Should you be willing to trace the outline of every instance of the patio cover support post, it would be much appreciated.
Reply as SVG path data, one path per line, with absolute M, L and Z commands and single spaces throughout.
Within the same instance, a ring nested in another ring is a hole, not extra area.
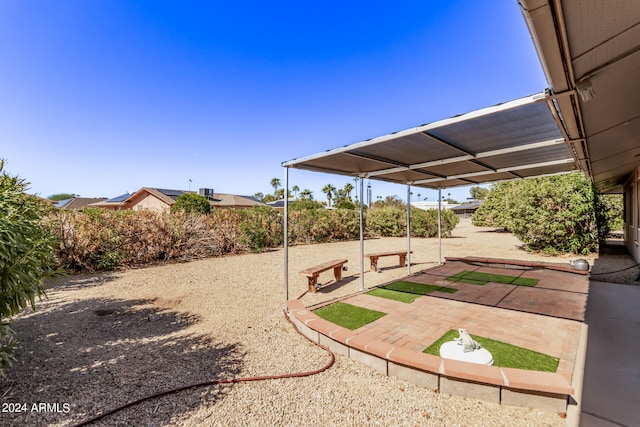
M 284 167 L 284 191 L 285 189 L 284 196 L 285 194 L 284 201 L 284 255 L 284 282 L 285 302 L 288 301 L 288 196 L 288 167 Z
M 438 263 L 442 265 L 442 255 L 441 250 L 442 248 L 441 231 L 441 189 L 440 187 L 438 190 L 438 249 Z
M 410 233 L 411 217 L 410 213 L 411 199 L 411 186 L 407 184 L 407 256 L 406 260 L 407 264 L 407 275 L 411 275 L 411 244 Z
M 363 188 L 364 178 L 360 176 L 359 182 L 360 186 L 359 190 L 360 194 L 360 290 L 364 290 L 364 230 L 363 207 L 364 202 L 363 195 Z

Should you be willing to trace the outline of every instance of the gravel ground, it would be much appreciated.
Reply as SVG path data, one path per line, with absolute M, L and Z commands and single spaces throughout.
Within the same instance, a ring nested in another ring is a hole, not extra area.
M 17 361 L 4 379 L 0 379 L 2 410 L 0 424 L 6 426 L 74 425 L 120 405 L 165 390 L 208 381 L 312 371 L 326 366 L 331 356 L 299 335 L 282 314 L 285 300 L 283 250 L 148 267 L 119 272 L 67 277 L 52 287 L 36 312 L 26 312 L 17 317 L 13 326 L 21 343 L 16 351 Z M 191 389 L 141 403 L 96 422 L 95 425 L 196 426 L 274 425 L 399 426 L 510 426 L 517 425 L 561 426 L 566 424 L 562 414 L 541 410 L 502 406 L 475 400 L 436 393 L 386 375 L 337 354 L 334 366 L 314 376 L 225 384 Z M 360 290 L 359 241 L 290 247 L 288 299 L 300 297 L 308 306 Z M 454 231 L 454 238 L 443 239 L 442 256 L 482 256 L 566 263 L 577 257 L 545 257 L 524 252 L 513 235 L 473 226 L 466 219 Z M 331 271 L 320 276 L 325 287 L 315 294 L 306 294 L 306 279 L 297 273 L 301 269 L 337 257 L 349 258 L 349 267 L 340 283 L 333 283 Z M 412 271 L 432 267 L 438 260 L 437 239 L 412 239 Z M 397 257 L 380 259 L 381 273 L 365 272 L 366 288 L 406 275 L 407 269 L 396 267 Z M 406 238 L 367 239 L 365 252 L 406 249 Z M 586 257 L 592 266 L 597 256 Z

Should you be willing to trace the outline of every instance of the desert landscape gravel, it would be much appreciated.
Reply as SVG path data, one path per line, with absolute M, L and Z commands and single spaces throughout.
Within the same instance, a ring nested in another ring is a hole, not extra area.
M 97 274 L 68 276 L 51 287 L 35 312 L 26 312 L 17 317 L 13 325 L 20 343 L 15 353 L 18 360 L 1 381 L 3 408 L 14 410 L 0 413 L 1 426 L 72 426 L 108 410 L 152 394 L 187 385 L 209 381 L 312 371 L 326 366 L 331 356 L 296 332 L 283 313 L 285 302 L 283 249 L 276 249 L 264 252 Z M 336 354 L 335 364 L 321 373 L 307 377 L 233 383 L 194 388 L 141 403 L 100 420 L 92 425 L 183 426 L 303 426 L 307 425 L 348 426 L 515 426 L 563 426 L 563 414 L 542 410 L 502 406 L 486 402 L 435 393 L 404 381 L 383 375 L 366 366 Z M 359 291 L 360 287 L 359 241 L 290 247 L 288 299 L 300 298 L 308 306 Z M 481 256 L 566 263 L 577 256 L 548 257 L 525 252 L 512 234 L 472 226 L 469 220 L 463 220 L 442 246 L 442 256 Z M 350 259 L 342 281 L 334 283 L 331 271 L 319 276 L 324 287 L 316 294 L 306 294 L 307 284 L 299 270 L 340 256 Z M 438 263 L 438 239 L 411 239 L 413 271 L 429 268 Z M 371 287 L 407 275 L 406 268 L 397 267 L 397 257 L 380 258 L 381 273 L 365 271 L 365 287 Z M 365 252 L 401 250 L 408 246 L 405 238 L 366 239 Z M 598 256 L 584 257 L 593 265 Z

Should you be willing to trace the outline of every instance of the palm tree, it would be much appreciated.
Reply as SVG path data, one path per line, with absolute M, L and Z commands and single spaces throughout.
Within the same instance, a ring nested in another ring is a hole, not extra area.
M 360 178 L 358 177 L 354 177 L 353 179 L 355 183 L 355 187 L 354 187 L 356 190 L 355 200 L 357 204 L 358 201 L 358 183 Z
M 300 190 L 299 186 L 295 185 L 292 188 L 292 190 L 294 194 L 294 198 L 296 199 L 298 198 L 298 194 L 297 194 Z
M 313 194 L 311 190 L 309 189 L 303 189 L 300 193 L 300 195 L 301 199 L 306 200 L 313 200 Z
M 349 199 L 351 200 L 351 193 L 354 188 L 354 187 L 352 184 L 348 183 L 346 185 L 345 183 L 344 190 L 346 194 L 347 194 Z
M 274 194 L 275 194 L 278 188 L 281 184 L 281 182 L 279 178 L 273 178 L 270 183 L 272 184 L 270 185 L 274 187 Z
M 331 201 L 333 193 L 337 190 L 336 189 L 332 184 L 327 184 L 322 188 L 322 192 L 326 194 L 327 196 L 328 203 L 328 207 L 331 207 Z

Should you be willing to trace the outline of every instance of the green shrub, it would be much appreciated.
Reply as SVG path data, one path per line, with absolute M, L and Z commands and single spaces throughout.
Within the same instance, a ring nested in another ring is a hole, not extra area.
M 289 213 L 289 237 L 290 243 L 318 243 L 345 240 L 350 240 L 359 238 L 359 212 L 354 210 L 346 209 L 336 209 L 332 210 L 321 208 L 323 209 L 315 209 L 295 210 Z
M 63 271 L 55 269 L 55 239 L 43 225 L 41 219 L 47 209 L 43 202 L 33 196 L 25 195 L 28 183 L 17 177 L 12 177 L 3 172 L 4 160 L 0 160 L 0 335 L 0 374 L 4 375 L 5 370 L 14 360 L 12 353 L 15 346 L 14 334 L 9 324 L 9 319 L 28 307 L 35 310 L 35 298 L 44 296 L 44 281 L 59 275 Z
M 624 229 L 624 219 L 623 215 L 624 211 L 623 204 L 623 196 L 619 194 L 606 194 L 599 197 L 599 201 L 601 204 L 601 211 L 606 222 L 607 228 L 611 231 L 620 231 Z
M 320 202 L 314 200 L 308 199 L 300 199 L 302 200 L 297 200 L 289 204 L 288 208 L 289 212 L 294 211 L 308 210 L 317 209 L 324 209 L 324 205 Z
M 183 211 L 189 214 L 209 214 L 211 211 L 211 206 L 207 198 L 198 194 L 192 193 L 184 193 L 176 198 L 175 202 L 171 208 L 171 212 L 175 213 L 179 211 Z
M 282 243 L 283 233 L 283 226 L 282 215 L 276 210 L 267 206 L 256 206 L 249 209 L 243 209 L 239 211 L 241 216 L 240 231 L 240 242 L 246 246 L 250 251 L 259 252 L 264 248 L 277 246 Z
M 366 227 L 368 231 L 377 236 L 390 237 L 400 237 L 406 234 L 406 210 L 399 207 L 387 205 L 389 206 L 375 207 L 368 210 L 366 218 Z
M 335 207 L 338 209 L 347 209 L 352 210 L 356 209 L 356 205 L 352 202 L 349 200 L 341 200 Z
M 421 210 L 423 209 L 411 208 L 411 237 L 434 237 L 438 235 L 438 213 L 437 209 Z M 447 210 L 441 210 L 441 235 L 444 237 L 450 237 L 452 231 L 459 222 L 459 219 L 457 215 L 451 211 Z
M 598 238 L 598 230 L 595 217 L 600 217 L 601 206 L 589 180 L 582 174 L 564 175 L 499 183 L 492 186 L 483 205 L 477 210 L 473 217 L 473 225 L 502 227 L 511 231 L 531 250 L 550 254 L 563 253 L 585 254 L 597 250 Z
M 407 216 L 406 208 L 389 205 L 385 206 L 372 208 L 367 212 L 366 221 L 367 230 L 374 235 L 385 237 L 399 237 L 406 236 Z M 411 236 L 416 237 L 433 237 L 438 235 L 438 211 L 434 209 L 426 210 L 411 208 Z M 453 229 L 458 224 L 459 219 L 452 211 L 441 211 L 441 232 L 444 237 L 450 236 Z

